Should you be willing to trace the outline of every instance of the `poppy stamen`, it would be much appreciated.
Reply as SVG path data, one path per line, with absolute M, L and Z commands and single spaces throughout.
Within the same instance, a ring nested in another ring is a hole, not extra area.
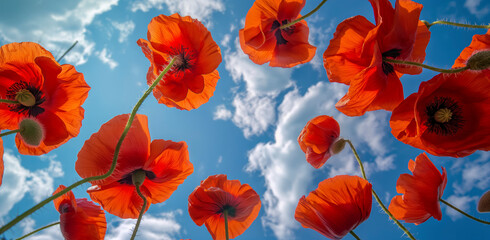
M 9 105 L 10 110 L 15 112 L 22 113 L 27 113 L 28 116 L 36 117 L 38 115 L 44 112 L 44 108 L 39 106 L 46 100 L 41 91 L 36 87 L 24 81 L 20 81 L 13 84 L 7 89 L 6 93 L 6 97 L 11 100 L 19 101 L 20 104 L 13 104 Z
M 457 134 L 455 133 L 463 127 L 464 120 L 462 114 L 462 110 L 459 106 L 456 101 L 448 97 L 435 97 L 432 103 L 428 104 L 426 108 L 426 113 L 428 117 L 427 121 L 424 125 L 428 127 L 428 132 L 444 136 Z
M 399 56 L 401 51 L 401 49 L 392 49 L 382 53 L 382 58 L 395 58 Z M 385 61 L 383 61 L 382 64 L 382 68 L 383 72 L 387 75 L 393 72 L 394 72 L 394 67 L 392 64 Z
M 176 60 L 174 61 L 174 65 L 173 65 L 177 72 L 182 72 L 186 70 L 192 69 L 195 65 L 196 59 L 196 55 L 194 51 L 188 50 L 190 49 L 183 46 L 180 46 L 180 48 L 172 48 L 174 53 L 173 56 Z

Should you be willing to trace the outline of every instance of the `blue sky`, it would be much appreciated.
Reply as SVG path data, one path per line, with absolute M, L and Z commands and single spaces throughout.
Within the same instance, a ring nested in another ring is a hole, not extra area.
M 197 110 L 183 111 L 161 105 L 150 95 L 139 113 L 148 115 L 151 138 L 188 142 L 190 159 L 196 170 L 165 203 L 152 205 L 144 217 L 138 239 L 211 239 L 205 227 L 196 226 L 187 213 L 187 197 L 206 176 L 222 173 L 249 185 L 261 196 L 262 206 L 259 216 L 247 231 L 236 239 L 323 239 L 322 235 L 310 229 L 304 229 L 293 218 L 295 207 L 300 197 L 315 189 L 322 179 L 339 174 L 360 174 L 353 156 L 348 149 L 333 157 L 321 169 L 316 170 L 307 163 L 296 141 L 297 136 L 308 120 L 318 115 L 333 115 L 341 125 L 341 136 L 353 140 L 366 166 L 372 186 L 387 204 L 396 193 L 395 186 L 399 174 L 408 173 L 407 164 L 423 151 L 396 141 L 391 134 L 388 122 L 390 114 L 385 111 L 371 112 L 362 117 L 351 118 L 342 115 L 333 106 L 347 91 L 347 86 L 328 82 L 321 58 L 338 23 L 349 17 L 362 15 L 374 22 L 371 6 L 367 0 L 328 1 L 319 11 L 307 20 L 310 30 L 310 42 L 317 47 L 317 54 L 312 62 L 290 69 L 281 69 L 255 65 L 242 52 L 237 42 L 238 34 L 248 10 L 253 4 L 253 0 L 157 0 L 105 1 L 88 0 L 72 1 L 20 0 L 0 2 L 0 44 L 24 41 L 36 41 L 58 56 L 76 40 L 80 43 L 64 58 L 63 63 L 74 64 L 92 88 L 84 105 L 85 117 L 79 136 L 42 157 L 18 155 L 12 135 L 4 138 L 5 156 L 5 172 L 0 194 L 0 224 L 6 222 L 51 194 L 61 184 L 68 185 L 80 179 L 74 169 L 77 154 L 84 142 L 106 122 L 116 115 L 128 113 L 147 87 L 145 78 L 149 63 L 135 42 L 140 38 L 146 38 L 147 26 L 151 19 L 160 14 L 169 15 L 176 12 L 199 19 L 204 22 L 221 48 L 223 61 L 218 68 L 221 77 L 213 97 Z M 470 156 L 459 159 L 428 156 L 438 168 L 445 167 L 448 172 L 448 182 L 443 198 L 477 216 L 490 220 L 490 215 L 476 213 L 476 201 L 490 186 L 490 153 L 477 152 Z M 459 215 L 443 206 L 443 217 L 441 221 L 430 219 L 421 225 L 405 224 L 417 239 L 483 239 L 490 234 L 489 228 Z M 485 30 L 473 30 L 437 25 L 431 28 L 432 35 L 427 50 L 426 64 L 449 69 L 464 47 L 468 46 L 473 34 L 484 34 Z M 419 0 L 424 6 L 420 19 L 433 21 L 442 19 L 467 23 L 490 23 L 490 3 L 478 0 L 437 1 Z M 404 239 L 401 233 L 374 202 L 371 217 L 355 230 L 362 239 Z M 16 238 L 34 229 L 59 220 L 59 213 L 49 204 L 4 234 L 8 238 Z M 107 239 L 129 239 L 135 220 L 122 220 L 106 212 L 108 224 Z M 406 96 L 416 91 L 420 82 L 428 80 L 436 73 L 425 70 L 421 75 L 402 77 Z M 54 227 L 28 239 L 61 239 L 59 228 Z M 75 189 L 74 193 L 77 198 L 88 198 L 87 190 L 89 183 Z M 309 0 L 303 10 L 303 14 L 314 8 L 319 1 Z

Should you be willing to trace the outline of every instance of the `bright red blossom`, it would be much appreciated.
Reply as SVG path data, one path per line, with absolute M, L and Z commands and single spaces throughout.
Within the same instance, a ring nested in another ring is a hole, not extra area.
M 39 146 L 30 146 L 23 141 L 18 132 L 16 138 L 16 144 L 21 154 L 40 155 L 48 152 L 58 147 L 73 137 L 78 135 L 84 115 L 84 110 L 81 106 L 87 97 L 90 88 L 86 83 L 82 74 L 76 71 L 72 65 L 57 63 L 51 53 L 47 51 L 38 44 L 30 42 L 14 43 L 5 45 L 0 48 L 0 99 L 16 100 L 16 96 L 23 91 L 31 94 L 34 98 L 34 105 L 28 106 L 21 104 L 12 104 L 0 103 L 0 129 L 18 129 L 19 122 L 23 119 L 28 117 L 33 118 L 41 124 L 46 134 Z
M 219 175 L 210 176 L 201 183 L 189 196 L 189 202 L 188 206 L 189 214 L 195 223 L 200 226 L 205 224 L 207 228 L 214 240 L 222 240 L 226 239 L 225 234 L 225 225 L 223 213 L 224 209 L 228 211 L 228 219 L 229 237 L 232 239 L 242 234 L 252 223 L 258 215 L 261 205 L 260 196 L 247 184 L 242 184 L 237 180 L 228 180 L 226 175 L 221 174 Z
M 98 206 L 84 198 L 80 199 L 75 199 L 74 195 L 71 190 L 69 192 L 54 200 L 55 209 L 60 213 L 60 226 L 62 234 L 66 240 L 103 240 L 105 236 L 107 225 L 104 211 Z M 60 185 L 53 195 L 67 188 L 63 185 Z
M 372 204 L 372 185 L 367 181 L 357 176 L 339 175 L 320 182 L 318 188 L 312 192 L 306 197 L 304 196 L 300 199 L 295 212 L 295 219 L 302 224 L 303 227 L 312 229 L 331 239 L 341 239 L 370 216 Z
M 329 159 L 332 154 L 331 150 L 332 146 L 339 137 L 340 131 L 340 127 L 338 123 L 334 118 L 325 115 L 321 115 L 314 118 L 309 121 L 303 129 L 299 135 L 297 140 L 302 150 L 306 155 L 306 159 L 314 168 L 319 168 Z
M 279 27 L 301 17 L 300 12 L 305 4 L 305 0 L 256 0 L 246 16 L 244 28 L 239 31 L 240 45 L 245 54 L 255 63 L 261 65 L 268 62 L 270 67 L 291 67 L 308 62 L 314 57 L 317 48 L 308 43 L 309 30 L 306 21 L 303 20 L 287 28 L 281 30 Z
M 206 29 L 202 23 L 188 16 L 182 17 L 177 13 L 170 16 L 160 15 L 153 18 L 148 26 L 148 40 L 140 39 L 137 42 L 151 63 L 147 76 L 148 85 L 151 85 L 158 76 L 173 58 L 177 58 L 172 68 L 163 78 L 153 92 L 158 101 L 170 107 L 175 107 L 182 110 L 189 110 L 194 109 L 207 102 L 214 92 L 219 76 L 218 72 L 216 69 L 222 60 L 220 49 L 211 36 L 210 32 Z
M 434 165 L 429 159 L 425 153 L 423 153 L 416 157 L 416 161 L 410 160 L 408 166 L 413 175 L 405 174 L 401 174 L 397 182 L 396 190 L 404 196 L 396 196 L 390 201 L 389 210 L 396 219 L 405 221 L 409 223 L 414 223 L 417 225 L 424 222 L 430 218 L 431 216 L 440 221 L 442 216 L 439 200 L 442 197 L 447 181 L 446 169 L 442 168 L 442 176 Z
M 106 179 L 90 182 L 93 186 L 88 189 L 91 199 L 100 204 L 108 212 L 122 218 L 137 218 L 144 202 L 137 193 L 132 181 L 132 172 L 144 170 L 146 177 L 140 188 L 141 192 L 147 199 L 148 203 L 146 211 L 152 203 L 160 203 L 168 199 L 177 188 L 193 171 L 193 166 L 189 159 L 186 142 L 175 142 L 158 139 L 151 141 L 146 116 L 137 114 L 127 135 L 122 144 L 114 173 Z M 116 145 L 130 115 L 118 115 L 100 127 L 100 130 L 92 135 L 85 143 L 79 153 L 75 167 L 78 174 L 83 178 L 102 175 L 110 169 Z
M 423 62 L 425 55 L 425 49 L 429 41 L 430 33 L 425 24 L 418 20 L 423 5 L 407 0 L 397 0 L 394 9 L 388 0 L 370 0 L 373 7 L 376 26 L 362 16 L 356 16 L 348 19 L 339 24 L 333 38 L 324 54 L 324 63 L 329 81 L 343 83 L 350 86 L 347 93 L 336 105 L 338 110 L 349 116 L 361 116 L 367 111 L 383 109 L 391 111 L 404 99 L 402 85 L 399 79 L 403 74 L 419 74 L 422 70 L 421 68 L 401 65 L 396 65 L 383 61 L 383 57 L 418 62 Z
M 466 65 L 467 60 L 475 53 L 486 50 L 486 51 L 490 51 L 490 30 L 488 30 L 486 34 L 480 35 L 474 35 L 472 39 L 472 41 L 469 46 L 464 49 L 463 50 L 460 55 L 455 61 L 454 65 L 452 67 L 454 68 L 465 67 Z

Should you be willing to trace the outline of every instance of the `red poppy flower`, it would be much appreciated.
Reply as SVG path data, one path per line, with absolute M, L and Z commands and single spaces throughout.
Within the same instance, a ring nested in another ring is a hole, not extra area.
M 188 16 L 182 17 L 177 13 L 170 16 L 160 15 L 153 18 L 148 26 L 148 40 L 140 39 L 136 42 L 142 49 L 144 54 L 150 60 L 151 65 L 148 71 L 147 78 L 148 85 L 151 85 L 161 72 L 168 64 L 172 58 L 177 58 L 172 68 L 163 78 L 153 92 L 158 101 L 170 107 L 175 107 L 182 110 L 189 110 L 198 108 L 202 104 L 206 103 L 213 94 L 219 77 L 218 71 L 216 69 L 222 60 L 220 49 L 211 36 L 210 32 L 206 29 L 202 23 Z
M 12 104 L 0 103 L 0 129 L 18 129 L 19 122 L 25 118 L 34 118 L 42 125 L 45 135 L 39 146 L 30 146 L 23 141 L 18 133 L 16 137 L 16 144 L 21 154 L 40 155 L 48 152 L 58 147 L 73 137 L 78 135 L 84 115 L 84 110 L 81 106 L 87 97 L 90 88 L 86 83 L 82 74 L 76 71 L 74 67 L 68 64 L 60 65 L 55 60 L 51 53 L 47 51 L 38 44 L 30 42 L 13 43 L 5 45 L 0 48 L 0 99 L 18 100 L 18 96 L 27 93 L 33 101 L 29 104 Z
M 300 12 L 305 4 L 305 0 L 256 0 L 246 16 L 244 28 L 239 31 L 240 44 L 243 51 L 255 63 L 261 65 L 268 62 L 270 67 L 291 67 L 308 62 L 314 57 L 317 48 L 308 43 L 309 30 L 306 21 L 303 20 L 290 27 L 281 30 L 279 27 L 301 17 Z
M 84 198 L 80 199 L 75 199 L 74 194 L 70 191 L 54 200 L 54 204 L 60 215 L 60 226 L 62 234 L 66 240 L 103 240 L 105 236 L 107 225 L 104 211 L 98 206 Z M 67 188 L 63 185 L 60 185 L 53 195 Z
M 471 154 L 477 150 L 490 150 L 490 127 L 488 119 L 490 119 L 490 79 L 490 75 L 476 71 L 466 71 L 456 74 L 440 74 L 428 81 L 420 84 L 418 92 L 407 97 L 393 112 L 390 121 L 391 133 L 399 140 L 414 147 L 421 149 L 433 155 L 442 156 L 463 157 Z
M 350 86 L 347 93 L 336 105 L 338 110 L 349 116 L 361 116 L 367 111 L 383 109 L 391 111 L 404 99 L 402 85 L 399 79 L 403 74 L 418 74 L 423 70 L 417 67 L 396 65 L 383 61 L 383 57 L 410 61 L 423 62 L 425 55 L 425 50 L 431 34 L 424 23 L 418 20 L 423 5 L 407 0 L 397 0 L 394 9 L 388 0 L 370 0 L 374 10 L 376 26 L 360 15 L 348 19 L 339 24 L 333 38 L 324 54 L 324 63 L 329 81 L 343 83 Z
M 452 67 L 454 68 L 465 67 L 468 59 L 475 53 L 476 53 L 483 50 L 490 51 L 490 30 L 488 30 L 486 34 L 480 35 L 474 35 L 472 39 L 472 41 L 469 46 L 464 49 L 463 50 L 460 55 L 455 61 L 454 65 Z
M 151 141 L 147 123 L 147 117 L 143 115 L 136 115 L 129 131 L 121 146 L 115 171 L 112 175 L 105 179 L 91 182 L 92 186 L 87 190 L 92 200 L 100 204 L 108 212 L 122 218 L 137 218 L 144 202 L 137 193 L 132 181 L 132 174 L 136 171 L 145 171 L 146 177 L 140 188 L 141 192 L 147 199 L 148 203 L 146 211 L 152 203 L 159 203 L 167 200 L 177 188 L 193 171 L 193 166 L 189 161 L 186 142 L 175 142 L 158 139 Z M 116 145 L 129 117 L 129 114 L 117 116 L 101 126 L 100 130 L 92 135 L 85 143 L 78 155 L 75 167 L 78 174 L 83 178 L 105 174 L 110 169 Z
M 230 240 L 242 234 L 252 223 L 258 215 L 261 205 L 260 196 L 247 184 L 242 184 L 237 180 L 228 180 L 226 175 L 221 174 L 219 175 L 210 176 L 206 179 L 190 194 L 188 201 L 188 208 L 189 214 L 194 222 L 199 226 L 205 224 L 213 239 L 216 240 L 226 240 L 225 233 L 224 211 L 228 211 L 228 226 Z
M 0 187 L 2 184 L 4 169 L 3 155 L 4 155 L 3 141 L 0 137 Z
M 332 150 L 333 145 L 339 137 L 340 131 L 340 127 L 338 123 L 334 118 L 325 115 L 321 115 L 314 118 L 309 121 L 303 129 L 299 135 L 297 140 L 302 150 L 306 155 L 306 160 L 314 167 L 318 169 L 328 160 L 333 153 Z
M 369 217 L 372 205 L 372 186 L 368 181 L 357 176 L 340 175 L 321 181 L 318 188 L 309 194 L 305 199 L 305 195 L 300 199 L 295 211 L 295 219 L 302 224 L 303 227 L 312 229 L 331 239 L 341 239 L 352 230 Z
M 432 216 L 437 220 L 441 220 L 442 215 L 439 200 L 442 196 L 447 182 L 446 170 L 442 167 L 442 176 L 434 165 L 429 159 L 425 153 L 423 153 L 416 157 L 416 161 L 410 160 L 408 166 L 413 175 L 407 174 L 401 174 L 396 185 L 397 192 L 403 194 L 403 196 L 398 195 L 393 198 L 389 206 L 389 210 L 396 219 L 405 221 L 409 223 L 414 223 L 417 225 L 424 222 Z

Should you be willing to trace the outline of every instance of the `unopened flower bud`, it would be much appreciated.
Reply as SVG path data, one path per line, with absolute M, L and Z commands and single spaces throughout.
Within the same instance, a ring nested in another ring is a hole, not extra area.
M 132 173 L 132 179 L 133 185 L 137 186 L 141 186 L 145 180 L 146 176 L 146 172 L 144 170 L 140 169 L 135 171 Z
M 488 50 L 486 51 L 481 51 L 474 54 L 469 58 L 466 64 L 469 69 L 472 70 L 484 70 L 490 67 L 490 51 Z
M 37 147 L 40 144 L 44 137 L 44 130 L 42 126 L 37 120 L 30 118 L 25 118 L 20 122 L 19 127 L 19 133 L 25 143 L 31 146 Z
M 30 91 L 26 89 L 22 89 L 16 93 L 15 99 L 21 104 L 27 107 L 35 106 L 36 100 L 34 96 Z
M 338 138 L 332 145 L 330 151 L 333 154 L 337 154 L 341 152 L 344 148 L 346 143 L 346 140 L 342 138 Z
M 478 212 L 490 212 L 490 191 L 487 191 L 487 192 L 483 194 L 478 203 L 478 204 L 477 208 Z

